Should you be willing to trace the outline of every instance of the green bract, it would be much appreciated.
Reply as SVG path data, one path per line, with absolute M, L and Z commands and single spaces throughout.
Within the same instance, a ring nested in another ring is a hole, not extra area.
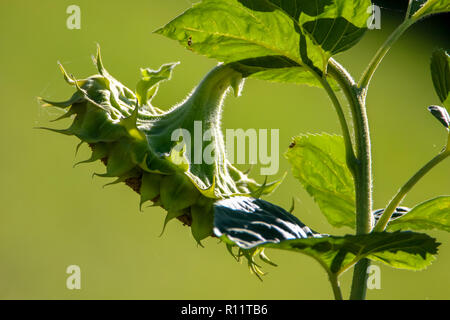
M 92 157 L 84 162 L 102 160 L 106 166 L 106 172 L 98 175 L 104 177 L 117 177 L 116 182 L 125 182 L 141 195 L 141 205 L 149 200 L 162 207 L 168 212 L 165 223 L 174 218 L 178 218 L 186 224 L 191 225 L 194 238 L 199 241 L 212 234 L 213 217 L 212 204 L 215 200 L 227 198 L 235 195 L 254 196 L 270 193 L 279 183 L 260 185 L 232 166 L 227 159 L 220 124 L 223 101 L 230 86 L 238 93 L 242 79 L 241 73 L 226 65 L 219 65 L 210 72 L 206 76 L 185 101 L 166 111 L 154 107 L 151 102 L 160 82 L 170 79 L 175 63 L 163 65 L 159 70 L 142 69 L 142 78 L 138 83 L 135 92 L 122 85 L 104 69 L 99 51 L 95 62 L 99 73 L 83 80 L 79 80 L 67 74 L 61 66 L 66 81 L 77 89 L 69 100 L 62 102 L 53 102 L 42 99 L 45 105 L 54 106 L 67 110 L 65 114 L 58 119 L 74 116 L 71 126 L 64 130 L 48 129 L 56 132 L 76 136 L 92 148 Z M 191 138 L 195 142 L 199 139 L 199 143 L 192 143 L 187 139 Z M 208 137 L 203 137 L 203 132 L 208 132 Z M 202 132 L 196 132 L 200 127 Z

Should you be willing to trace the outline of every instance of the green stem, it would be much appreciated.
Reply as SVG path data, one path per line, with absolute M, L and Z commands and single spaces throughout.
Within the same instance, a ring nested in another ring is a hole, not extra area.
M 351 289 L 350 300 L 363 300 L 366 298 L 367 284 L 367 278 L 368 276 L 367 271 L 370 265 L 370 260 L 365 258 L 361 260 L 356 264 L 354 269 Z
M 329 66 L 330 73 L 336 80 L 342 88 L 351 107 L 353 119 L 355 123 L 355 127 L 357 154 L 357 161 L 354 173 L 356 204 L 356 234 L 365 234 L 370 232 L 372 227 L 372 174 L 370 134 L 367 115 L 365 104 L 365 91 L 359 89 L 355 82 L 342 66 L 331 58 Z M 366 259 L 363 259 L 356 264 L 352 284 L 351 299 L 364 299 L 366 290 L 367 280 L 367 268 L 370 262 Z
M 358 132 L 361 130 L 359 121 L 357 121 L 357 117 L 355 116 L 357 113 L 356 107 L 358 103 L 357 99 L 357 87 L 354 80 L 348 72 L 336 61 L 331 57 L 329 61 L 328 71 L 330 75 L 334 78 L 341 88 L 348 102 L 351 109 L 354 131 Z M 355 137 L 355 144 L 359 146 L 359 137 L 357 134 Z
M 415 21 L 411 19 L 406 19 L 400 24 L 379 49 L 374 56 L 362 76 L 358 84 L 358 87 L 365 91 L 366 91 L 372 77 L 380 63 L 392 46 L 400 37 Z
M 337 113 L 340 122 L 341 128 L 343 134 L 346 152 L 346 158 L 347 164 L 349 168 L 353 173 L 356 161 L 356 157 L 353 148 L 350 132 L 344 112 L 342 107 L 334 91 L 325 77 L 322 77 L 314 72 L 313 73 L 321 83 L 327 93 L 333 104 Z
M 313 72 L 321 83 L 331 100 L 334 106 L 338 116 L 343 134 L 346 152 L 346 161 L 349 169 L 354 177 L 358 176 L 357 169 L 358 171 L 358 161 L 355 154 L 349 128 L 347 122 L 343 109 L 334 91 L 325 77 L 320 77 L 317 73 Z M 332 64 L 333 74 L 338 79 L 338 83 L 345 84 L 351 86 L 355 85 L 353 80 L 349 81 L 351 78 L 345 70 L 332 59 L 330 60 L 333 61 L 341 68 L 337 68 Z M 336 300 L 343 300 L 342 294 L 339 286 L 338 277 L 336 274 L 329 273 L 329 279 L 332 286 L 333 292 Z M 356 97 L 355 92 L 349 93 L 349 96 L 353 102 L 353 97 Z M 359 129 L 360 123 L 358 121 L 356 125 Z M 351 107 L 355 106 L 355 104 L 350 102 Z M 340 72 L 345 73 L 346 76 L 342 76 Z M 351 109 L 353 113 L 356 107 Z M 355 119 L 354 114 L 352 119 Z
M 359 124 L 360 130 L 357 134 L 359 136 L 358 153 L 358 167 L 355 184 L 356 190 L 356 209 L 357 207 L 356 228 L 357 234 L 365 234 L 370 232 L 372 228 L 372 172 L 371 149 L 371 143 L 368 119 L 365 104 L 365 97 L 359 96 L 357 107 L 357 120 Z
M 356 107 L 357 112 L 356 117 L 359 124 L 358 139 L 358 169 L 356 172 L 355 186 L 356 194 L 356 234 L 365 234 L 371 232 L 372 224 L 372 174 L 371 151 L 371 144 L 369 127 L 365 103 L 365 96 L 358 92 L 358 103 Z M 355 300 L 361 300 L 365 299 L 367 287 L 367 269 L 370 263 L 369 259 L 362 259 L 356 265 L 354 271 L 350 299 Z
M 372 222 L 372 216 L 371 212 L 372 200 L 372 185 L 371 162 L 371 151 L 370 134 L 365 103 L 365 94 L 359 89 L 354 81 L 344 68 L 334 60 L 330 58 L 330 63 L 328 69 L 330 73 L 336 80 L 341 87 L 350 105 L 354 122 L 356 136 L 357 154 L 356 170 L 354 176 L 355 183 L 357 215 L 356 224 L 357 234 L 364 234 L 371 232 Z
M 429 171 L 446 158 L 450 155 L 450 151 L 448 145 L 446 149 L 431 160 L 411 177 L 400 189 L 395 196 L 390 202 L 383 213 L 374 229 L 375 232 L 379 232 L 384 231 L 393 213 L 397 207 L 405 197 L 407 194 L 421 178 L 425 176 Z
M 303 254 L 307 255 L 314 259 L 315 260 L 323 267 L 327 274 L 329 278 L 329 281 L 331 284 L 335 300 L 343 300 L 343 298 L 340 287 L 338 279 L 341 273 L 332 273 L 328 266 L 326 264 L 323 260 L 309 253 L 304 251 Z
M 343 300 L 343 298 L 339 283 L 338 276 L 335 274 L 330 273 L 329 275 L 329 279 L 332 286 L 333 292 L 336 301 L 337 300 Z

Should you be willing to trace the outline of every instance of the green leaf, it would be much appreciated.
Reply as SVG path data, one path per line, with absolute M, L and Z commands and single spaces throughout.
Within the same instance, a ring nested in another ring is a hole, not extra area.
M 238 71 L 242 73 L 243 77 L 269 81 L 274 82 L 292 83 L 299 84 L 304 84 L 309 86 L 318 87 L 322 86 L 321 82 L 310 72 L 306 68 L 287 58 L 282 56 L 264 56 L 266 57 L 244 59 L 230 64 Z M 340 88 L 333 78 L 327 78 L 328 81 L 333 89 L 334 90 L 340 90 Z
M 307 254 L 320 261 L 324 265 L 333 273 L 341 273 L 363 258 L 379 261 L 392 267 L 397 268 L 415 270 L 420 270 L 426 268 L 433 261 L 439 245 L 435 239 L 425 234 L 406 231 L 404 232 L 397 231 L 392 233 L 386 232 L 360 235 L 332 236 L 320 238 L 291 240 L 284 241 L 277 244 L 268 244 L 267 247 L 296 251 Z
M 450 2 L 447 0 L 410 0 L 408 10 L 407 16 L 414 19 L 420 19 L 432 14 L 442 13 L 450 11 Z
M 449 97 L 450 87 L 450 56 L 448 52 L 442 49 L 440 49 L 433 52 L 430 65 L 432 78 L 435 89 L 438 96 L 440 100 L 445 106 L 450 111 L 450 101 Z
M 344 140 L 341 136 L 325 134 L 309 134 L 296 137 L 285 155 L 292 167 L 294 176 L 298 179 L 307 192 L 313 197 L 330 224 L 336 227 L 347 226 L 353 228 L 355 227 L 355 194 L 353 178 L 346 164 Z
M 263 57 L 244 59 L 230 64 L 238 71 L 242 73 L 243 77 L 269 81 L 274 82 L 279 82 L 301 84 L 317 87 L 321 87 L 322 85 L 316 77 L 303 66 L 283 56 L 267 56 Z M 329 80 L 334 90 L 339 90 L 338 86 L 332 78 L 327 79 Z
M 294 216 L 283 209 L 264 200 L 245 197 L 234 197 L 229 199 L 216 202 L 214 206 L 214 233 L 223 240 L 226 244 L 238 246 L 251 265 L 255 263 L 254 256 L 259 254 L 263 248 L 274 248 L 304 253 L 316 259 L 330 273 L 340 274 L 352 266 L 361 259 L 368 258 L 382 262 L 393 267 L 417 270 L 423 269 L 432 262 L 437 251 L 438 243 L 428 235 L 414 232 L 398 232 L 390 233 L 386 232 L 361 235 L 331 236 L 323 235 L 313 231 Z
M 141 70 L 142 79 L 137 83 L 136 90 L 136 96 L 138 99 L 140 105 L 144 105 L 151 101 L 156 92 L 160 82 L 170 79 L 174 68 L 178 63 L 163 64 L 157 71 L 146 68 Z
M 426 201 L 418 205 L 402 216 L 390 222 L 388 226 L 388 230 L 417 230 L 438 229 L 450 232 L 450 196 L 441 196 L 436 198 Z
M 361 37 L 365 30 L 368 17 L 367 8 L 372 3 L 368 0 L 330 0 L 324 1 L 296 0 L 290 1 L 268 0 L 203 0 L 155 32 L 178 41 L 191 50 L 227 63 L 250 59 L 263 58 L 258 65 L 261 71 L 254 73 L 253 77 L 281 81 L 304 83 L 315 85 L 316 81 L 312 75 L 297 74 L 313 70 L 319 74 L 325 69 L 329 58 L 335 53 L 351 48 Z M 294 63 L 295 72 L 283 75 L 269 63 L 272 57 L 282 57 L 290 63 Z
M 329 0 L 327 1 L 296 1 L 302 8 L 304 14 L 300 14 L 299 23 L 306 34 L 312 38 L 314 43 L 323 49 L 324 64 L 332 56 L 337 53 L 347 50 L 356 44 L 364 34 L 367 28 L 367 22 L 370 16 L 368 9 L 372 2 L 368 0 Z M 292 18 L 297 16 L 297 10 L 295 4 L 291 5 L 295 8 L 290 10 Z M 282 1 L 272 1 L 275 2 L 284 2 Z

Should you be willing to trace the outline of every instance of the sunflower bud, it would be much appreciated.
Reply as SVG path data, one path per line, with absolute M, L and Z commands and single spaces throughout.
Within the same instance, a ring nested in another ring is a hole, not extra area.
M 176 63 L 163 65 L 157 70 L 141 69 L 142 76 L 135 91 L 130 90 L 110 75 L 104 67 L 98 50 L 95 62 L 99 73 L 86 79 L 79 80 L 70 75 L 61 67 L 65 80 L 77 89 L 71 98 L 63 102 L 53 102 L 42 99 L 44 105 L 55 106 L 67 112 L 56 120 L 74 116 L 73 121 L 68 129 L 48 129 L 63 134 L 76 136 L 92 148 L 92 157 L 80 163 L 84 163 L 100 160 L 106 165 L 106 171 L 98 176 L 118 178 L 114 183 L 125 182 L 141 195 L 140 206 L 149 200 L 167 210 L 166 223 L 173 218 L 177 218 L 191 226 L 193 235 L 198 242 L 213 233 L 213 202 L 219 199 L 223 199 L 238 195 L 258 197 L 271 192 L 280 182 L 260 185 L 232 166 L 226 158 L 225 146 L 220 124 L 223 101 L 230 86 L 238 93 L 242 83 L 242 74 L 228 65 L 220 65 L 211 70 L 185 101 L 165 111 L 153 106 L 152 101 L 161 82 L 169 80 Z M 198 126 L 202 127 L 202 132 L 208 132 L 207 142 L 202 136 L 199 143 L 184 143 L 173 139 L 173 132 L 181 129 L 191 137 L 198 139 Z

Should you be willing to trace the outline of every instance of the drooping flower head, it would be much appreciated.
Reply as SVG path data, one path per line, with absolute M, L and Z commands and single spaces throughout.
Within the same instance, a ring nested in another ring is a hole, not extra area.
M 95 62 L 99 73 L 81 81 L 70 75 L 61 67 L 66 82 L 75 87 L 76 91 L 67 101 L 53 102 L 43 99 L 43 104 L 57 107 L 67 111 L 59 119 L 73 117 L 73 122 L 68 129 L 49 129 L 63 134 L 76 136 L 84 143 L 88 143 L 92 150 L 92 157 L 82 163 L 103 160 L 107 172 L 96 175 L 104 177 L 117 177 L 116 182 L 125 182 L 141 195 L 140 204 L 150 201 L 168 211 L 165 223 L 174 218 L 178 218 L 186 224 L 191 226 L 193 236 L 198 242 L 212 234 L 213 224 L 213 203 L 218 200 L 238 196 L 249 196 L 258 197 L 274 190 L 278 183 L 260 185 L 233 166 L 226 157 L 226 152 L 220 124 L 224 99 L 231 86 L 237 96 L 242 86 L 242 74 L 230 65 L 220 65 L 211 70 L 184 102 L 164 111 L 152 105 L 152 100 L 162 82 L 170 79 L 174 68 L 177 63 L 165 64 L 157 70 L 141 69 L 142 77 L 134 91 L 126 87 L 109 74 L 104 67 L 99 50 Z

